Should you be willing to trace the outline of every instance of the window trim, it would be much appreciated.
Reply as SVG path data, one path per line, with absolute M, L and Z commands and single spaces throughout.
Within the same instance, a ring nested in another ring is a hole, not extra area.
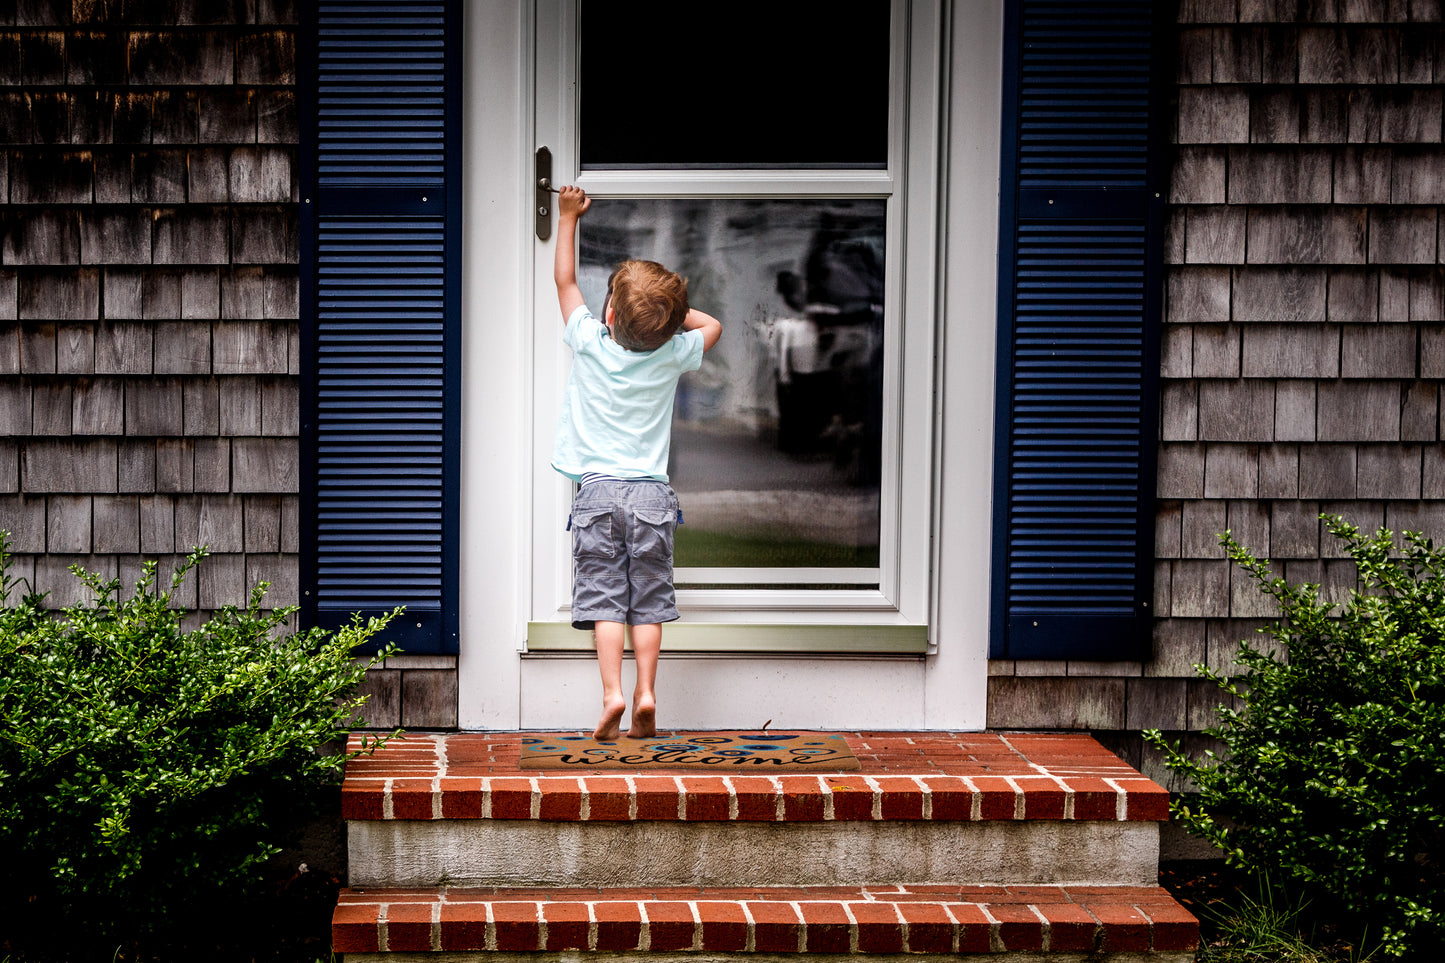
M 560 58 L 553 71 L 538 60 L 536 117 L 572 117 L 569 125 L 538 120 L 531 147 L 548 146 L 554 155 L 554 181 L 573 181 L 599 197 L 880 197 L 888 200 L 886 275 L 895 279 L 888 287 L 885 316 L 900 319 L 885 330 L 884 457 L 881 503 L 879 588 L 840 591 L 776 589 L 678 589 L 678 603 L 687 618 L 704 618 L 744 625 L 762 618 L 884 625 L 898 621 L 921 626 L 928 625 L 931 593 L 934 460 L 934 349 L 939 324 L 940 216 L 946 41 L 944 5 L 935 0 L 893 0 L 894 46 L 891 64 L 890 157 L 888 170 L 577 170 L 576 114 L 574 58 Z M 533 378 L 533 585 L 529 613 L 534 620 L 563 621 L 570 601 L 570 563 L 558 518 L 564 518 L 572 489 L 547 463 L 547 442 L 565 378 L 565 356 Z M 539 0 L 536 19 L 537 49 L 560 48 L 566 37 L 575 35 L 575 4 L 569 0 Z M 546 270 L 551 246 L 535 244 L 532 303 L 544 312 L 554 297 Z M 560 354 L 558 332 L 539 322 L 532 347 L 539 361 Z M 679 569 L 678 581 L 702 582 L 707 570 Z M 785 570 L 760 570 L 766 580 L 779 581 Z M 543 136 L 549 126 L 558 136 Z

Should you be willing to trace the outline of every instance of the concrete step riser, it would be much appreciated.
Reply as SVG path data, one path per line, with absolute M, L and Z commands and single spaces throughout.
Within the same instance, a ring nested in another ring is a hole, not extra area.
M 1157 880 L 1158 828 L 1153 822 L 1068 821 L 728 823 L 625 822 L 587 823 L 518 820 L 352 821 L 348 828 L 350 886 L 427 887 L 440 885 L 502 887 L 565 886 L 812 886 L 942 882 L 1009 885 L 1153 885 Z

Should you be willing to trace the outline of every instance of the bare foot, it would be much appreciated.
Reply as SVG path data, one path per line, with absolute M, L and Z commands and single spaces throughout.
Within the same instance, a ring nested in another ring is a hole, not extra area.
M 656 735 L 655 714 L 655 704 L 650 702 L 640 702 L 634 705 L 628 734 L 629 738 L 649 738 Z
M 625 702 L 620 700 L 616 703 L 611 705 L 604 703 L 603 713 L 593 734 L 593 738 L 602 741 L 611 741 L 617 739 L 620 733 L 620 721 L 625 708 Z

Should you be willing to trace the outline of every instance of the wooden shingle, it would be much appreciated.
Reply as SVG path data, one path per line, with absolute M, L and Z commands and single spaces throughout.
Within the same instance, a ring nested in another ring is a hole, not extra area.
M 1258 495 L 1260 499 L 1294 498 L 1298 496 L 1298 446 L 1291 444 L 1261 445 L 1259 452 L 1258 485 Z
M 1197 378 L 1235 378 L 1239 376 L 1241 334 L 1239 325 L 1195 325 L 1193 332 L 1193 353 L 1192 374 Z
M 148 555 L 173 552 L 175 548 L 174 499 L 167 495 L 138 496 L 139 552 Z
M 1250 444 L 1211 443 L 1207 446 L 1203 479 L 1203 496 L 1209 498 L 1253 498 L 1258 496 L 1258 446 Z
M 1190 500 L 1182 503 L 1181 516 L 1180 557 L 1196 559 L 1203 558 L 1209 559 L 1222 558 L 1223 554 L 1218 542 L 1218 535 L 1227 528 L 1227 503 L 1222 500 Z
M 1205 446 L 1200 444 L 1166 443 L 1161 445 L 1158 454 L 1156 491 L 1159 498 L 1183 499 L 1204 497 Z
M 120 435 L 124 433 L 124 384 L 121 379 L 109 377 L 78 379 L 72 386 L 72 429 L 75 434 L 92 435 Z
M 1191 207 L 1187 212 L 1185 231 L 1185 261 L 1189 263 L 1234 264 L 1244 261 L 1245 245 L 1245 213 L 1242 208 L 1220 205 Z
M 1256 442 L 1273 440 L 1275 391 L 1272 382 L 1249 379 L 1202 381 L 1199 390 L 1199 435 L 1203 441 Z
M 71 440 L 36 438 L 23 443 L 20 452 L 20 474 L 22 491 L 34 493 L 111 493 L 117 491 L 117 446 L 113 440 L 91 438 Z
M 1337 268 L 1329 272 L 1326 316 L 1333 322 L 1371 322 L 1379 320 L 1379 272 L 1371 269 Z
M 1417 332 L 1411 325 L 1343 325 L 1342 334 L 1340 375 L 1345 378 L 1390 378 L 1413 379 L 1417 373 Z
M 1390 202 L 1395 153 L 1387 148 L 1350 146 L 1337 149 L 1334 160 L 1333 202 L 1341 204 L 1380 204 Z
M 1198 266 L 1187 267 L 1172 266 L 1167 273 L 1167 318 L 1171 323 L 1204 322 L 1225 322 L 1230 320 L 1230 272 L 1227 268 Z
M 92 500 L 93 529 L 92 534 L 92 550 L 97 553 L 132 554 L 140 551 L 140 531 L 139 500 L 137 496 L 95 496 Z
M 42 553 L 46 551 L 46 498 L 16 494 L 12 495 L 0 495 L 0 527 L 9 531 L 10 550 L 15 553 Z
M 1317 206 L 1299 207 L 1250 207 L 1247 230 L 1248 263 L 1253 264 L 1363 264 L 1365 259 L 1367 209 Z
M 1250 142 L 1256 144 L 1294 144 L 1300 142 L 1301 130 L 1301 106 L 1298 90 L 1292 87 L 1258 89 L 1251 92 L 1250 107 Z M 1271 66 L 1276 61 L 1270 60 Z
M 1255 324 L 1242 326 L 1242 375 L 1246 378 L 1330 378 L 1338 376 L 1340 369 L 1340 332 L 1334 325 L 1301 325 Z
M 1369 259 L 1371 263 L 1410 264 L 1435 264 L 1438 258 L 1437 217 L 1435 208 L 1403 207 L 1375 207 L 1369 211 Z
M 1420 445 L 1371 445 L 1365 444 L 1357 447 L 1357 497 L 1373 499 L 1393 499 L 1416 500 L 1421 497 L 1422 459 Z
M 243 505 L 240 497 L 231 495 L 192 495 L 175 499 L 175 538 L 178 544 L 189 546 L 205 545 L 217 553 L 240 553 L 244 548 L 243 519 Z
M 1401 413 L 1401 441 L 1427 442 L 1434 441 L 1441 437 L 1439 415 L 1439 382 L 1433 379 L 1415 381 L 1404 385 L 1405 395 Z
M 1399 441 L 1401 388 L 1397 381 L 1348 381 L 1320 381 L 1317 395 L 1318 435 L 1319 441 Z
M 1172 563 L 1170 616 L 1177 618 L 1198 618 L 1223 617 L 1229 615 L 1229 588 L 1230 562 L 1221 560 L 1180 560 Z
M 1229 155 L 1228 201 L 1232 205 L 1268 203 L 1273 204 L 1306 204 L 1329 203 L 1332 193 L 1333 156 L 1331 150 L 1316 147 L 1276 148 L 1251 146 L 1231 149 Z

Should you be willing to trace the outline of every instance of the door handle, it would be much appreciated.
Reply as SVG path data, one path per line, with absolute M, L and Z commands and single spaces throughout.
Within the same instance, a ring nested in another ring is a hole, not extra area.
M 551 234 L 552 214 L 552 196 L 553 190 L 551 182 L 552 158 L 549 148 L 542 146 L 537 149 L 534 156 L 534 216 L 536 237 L 542 241 L 548 240 Z

